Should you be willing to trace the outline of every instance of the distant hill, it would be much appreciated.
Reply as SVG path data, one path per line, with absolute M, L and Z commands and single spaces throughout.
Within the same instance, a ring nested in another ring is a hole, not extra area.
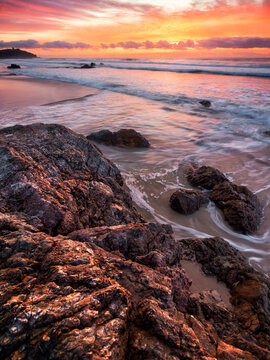
M 12 48 L 13 49 L 8 49 L 0 50 L 0 59 L 15 58 L 34 58 L 38 57 L 36 55 L 29 52 L 18 49 Z

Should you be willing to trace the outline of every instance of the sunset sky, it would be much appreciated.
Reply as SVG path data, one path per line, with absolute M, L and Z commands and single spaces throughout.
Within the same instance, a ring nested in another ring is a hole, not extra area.
M 122 56 L 153 57 L 157 56 L 174 57 L 201 57 L 270 56 L 270 0 L 230 0 L 226 1 L 218 0 L 113 0 L 59 0 L 55 1 L 47 0 L 0 0 L 0 48 L 15 47 L 31 51 L 40 56 L 80 56 L 117 57 Z

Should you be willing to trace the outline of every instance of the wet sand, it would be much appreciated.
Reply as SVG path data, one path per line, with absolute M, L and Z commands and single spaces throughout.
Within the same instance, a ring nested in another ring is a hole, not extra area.
M 89 96 L 96 94 L 98 90 L 88 87 L 71 83 L 59 81 L 33 78 L 18 75 L 14 76 L 10 76 L 0 76 L 0 109 L 5 110 L 14 108 L 55 103 Z

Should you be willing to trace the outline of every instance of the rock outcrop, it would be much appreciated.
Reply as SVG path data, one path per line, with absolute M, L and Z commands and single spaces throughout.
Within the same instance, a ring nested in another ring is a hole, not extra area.
M 95 62 L 94 64 L 92 61 L 90 65 L 88 64 L 84 64 L 79 68 L 84 69 L 95 68 L 96 66 Z
M 132 129 L 122 129 L 116 132 L 112 132 L 108 130 L 102 130 L 98 132 L 93 133 L 87 136 L 88 139 L 101 143 L 112 146 L 129 147 L 133 147 L 146 148 L 150 147 L 148 140 L 144 138 L 141 134 Z
M 224 174 L 219 171 L 219 170 L 209 166 L 202 166 L 197 168 L 190 167 L 187 173 L 187 178 L 191 185 L 205 189 L 210 190 L 209 195 L 209 199 L 213 201 L 223 212 L 225 219 L 233 229 L 245 234 L 253 234 L 258 228 L 262 219 L 262 207 L 255 194 L 254 194 L 246 187 L 237 185 L 229 181 Z
M 148 223 L 136 211 L 129 196 L 122 188 L 122 178 L 116 167 L 103 157 L 102 153 L 85 138 L 59 125 L 36 124 L 29 126 L 17 126 L 1 130 L 0 173 L 0 359 L 94 359 L 128 360 L 147 359 L 173 360 L 182 359 L 214 360 L 229 359 L 270 359 L 269 344 L 269 284 L 266 278 L 249 267 L 241 254 L 221 239 L 190 239 L 175 241 L 170 226 Z M 181 259 L 192 259 L 201 263 L 206 274 L 214 274 L 229 287 L 232 297 L 232 309 L 225 306 L 216 292 L 195 294 L 190 291 L 190 281 L 181 267 Z
M 21 67 L 19 65 L 15 64 L 10 64 L 12 65 L 7 66 L 7 69 L 20 69 Z
M 105 159 L 99 150 L 84 137 L 80 136 L 61 126 L 36 124 L 31 126 L 17 126 L 0 130 L 0 186 L 1 190 L 0 197 L 0 208 L 6 212 L 19 212 L 28 216 L 29 221 L 41 230 L 51 234 L 65 234 L 81 228 L 108 225 L 115 225 L 133 222 L 141 222 L 142 218 L 134 208 L 131 198 L 121 187 L 123 182 L 120 172 L 109 160 Z
M 257 338 L 260 344 L 269 349 L 270 343 L 270 284 L 269 280 L 256 271 L 249 265 L 243 255 L 237 250 L 233 248 L 221 238 L 207 238 L 203 239 L 185 239 L 181 241 L 183 254 L 183 259 L 196 261 L 200 263 L 204 272 L 209 275 L 214 275 L 230 289 L 231 297 L 231 302 L 234 307 L 233 315 L 237 320 L 241 327 L 242 331 L 246 338 L 253 336 Z M 238 335 L 234 328 L 230 329 L 226 326 L 231 323 L 224 321 L 224 325 L 228 334 L 234 338 L 234 344 L 237 343 L 234 336 Z M 215 327 L 219 323 L 213 315 L 208 312 L 206 316 L 212 319 Z M 244 341 L 241 349 L 245 349 Z M 195 309 L 195 315 L 199 312 Z M 268 359 L 269 355 L 264 357 Z
M 18 49 L 13 48 L 11 49 L 6 49 L 0 50 L 0 59 L 16 58 L 20 58 L 24 59 L 27 58 L 37 58 L 37 56 L 36 55 L 26 51 Z
M 191 190 L 179 189 L 172 194 L 170 198 L 170 204 L 171 208 L 180 213 L 186 215 L 191 214 L 195 212 L 203 205 L 208 204 L 209 200 L 207 195 L 201 191 L 195 191 Z
M 201 100 L 199 103 L 205 107 L 209 108 L 210 106 L 211 108 L 211 102 L 208 100 Z

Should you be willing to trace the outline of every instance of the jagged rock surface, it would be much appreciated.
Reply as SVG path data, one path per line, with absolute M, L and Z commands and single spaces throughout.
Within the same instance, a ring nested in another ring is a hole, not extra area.
M 0 197 L 0 207 L 7 212 L 20 212 L 32 218 L 32 223 L 41 230 L 53 234 L 65 234 L 81 228 L 105 225 L 116 225 L 142 221 L 141 217 L 134 208 L 130 197 L 122 188 L 122 178 L 118 169 L 109 160 L 105 159 L 99 150 L 85 138 L 59 125 L 50 125 L 37 124 L 29 126 L 17 126 L 0 130 L 0 186 L 1 190 Z
M 178 190 L 174 192 L 171 196 L 169 201 L 170 203 L 171 208 L 178 212 L 182 214 L 188 215 L 193 213 L 197 211 L 203 205 L 208 204 L 209 200 L 207 195 L 201 191 L 197 191 L 182 189 L 178 189 Z
M 231 247 L 227 242 L 220 238 L 206 238 L 204 239 L 185 239 L 181 241 L 183 254 L 184 259 L 196 261 L 200 263 L 204 272 L 209 275 L 214 275 L 221 281 L 225 283 L 230 290 L 231 296 L 231 301 L 234 307 L 234 315 L 247 336 L 252 335 L 256 337 L 260 344 L 269 348 L 270 344 L 270 281 L 261 274 L 255 271 L 252 267 L 248 265 L 247 261 L 239 251 Z M 234 330 L 231 335 L 236 333 Z
M 31 126 L 10 128 L 1 131 L 1 161 L 0 186 L 1 202 L 0 225 L 0 359 L 52 360 L 57 359 L 129 360 L 146 359 L 175 360 L 268 359 L 269 285 L 264 277 L 247 266 L 244 258 L 221 239 L 191 239 L 176 243 L 170 226 L 147 223 L 139 216 L 126 192 L 121 187 L 121 178 L 117 169 L 86 139 L 60 126 L 36 124 Z M 182 258 L 197 259 L 207 273 L 216 274 L 231 290 L 233 300 L 232 309 L 226 308 L 216 293 L 191 294 L 189 281 L 179 263 Z M 82 225 L 80 216 L 97 201 L 92 181 L 96 181 L 104 191 L 98 195 L 103 202 L 110 194 L 110 203 L 123 207 L 121 221 L 118 212 L 110 212 L 111 224 L 100 212 L 93 221 L 90 216 Z M 81 205 L 84 210 L 70 228 L 72 233 L 64 235 L 62 220 L 53 228 L 44 221 L 44 203 L 49 203 L 52 209 L 79 211 Z M 17 181 L 24 183 L 30 181 L 37 195 L 25 197 L 23 191 L 10 194 L 8 185 L 17 191 Z M 63 192 L 73 180 L 72 200 Z M 86 190 L 83 194 L 75 191 L 81 180 Z
M 209 190 L 211 190 L 209 197 L 223 212 L 225 219 L 233 229 L 245 234 L 253 234 L 258 228 L 262 219 L 262 207 L 255 194 L 253 194 L 246 186 L 239 186 L 229 181 L 225 176 L 225 175 L 215 168 L 208 166 L 202 166 L 198 168 L 190 167 L 187 172 L 187 178 L 191 185 Z

